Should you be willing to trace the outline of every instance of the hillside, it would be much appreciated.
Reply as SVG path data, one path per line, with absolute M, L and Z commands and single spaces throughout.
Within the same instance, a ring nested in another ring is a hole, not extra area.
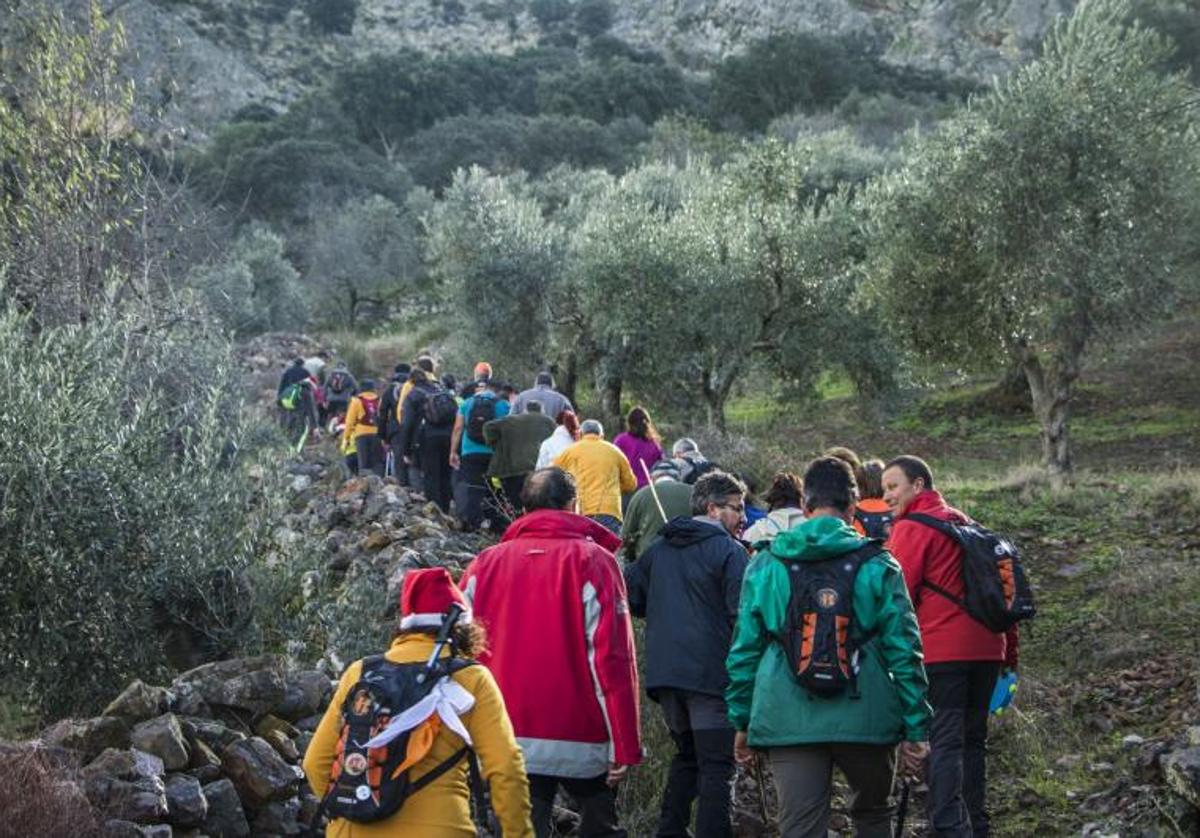
M 125 25 L 135 57 L 131 63 L 143 110 L 162 114 L 163 125 L 189 140 L 201 136 L 249 104 L 281 109 L 318 84 L 331 68 L 368 54 L 411 48 L 435 54 L 506 53 L 546 43 L 569 43 L 580 26 L 570 19 L 570 2 L 511 0 L 362 0 L 346 19 L 332 21 L 333 32 L 314 24 L 301 0 L 105 0 L 113 16 Z M 805 2 L 734 0 L 625 0 L 611 4 L 611 34 L 635 47 L 658 51 L 683 67 L 702 71 L 714 60 L 735 53 L 751 41 L 787 31 L 817 32 L 826 37 L 852 36 L 881 49 L 886 59 L 898 64 L 986 81 L 1030 57 L 1057 15 L 1071 12 L 1073 0 L 990 0 L 968 4 L 945 0 L 915 3 L 868 0 L 809 0 Z

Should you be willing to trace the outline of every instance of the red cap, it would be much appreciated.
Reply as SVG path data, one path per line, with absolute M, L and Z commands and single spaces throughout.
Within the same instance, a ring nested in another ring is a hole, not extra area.
M 491 365 L 487 362 L 481 361 L 476 364 L 474 368 L 474 378 L 477 380 L 490 380 L 493 373 Z
M 401 630 L 417 628 L 437 628 L 442 625 L 443 617 L 452 604 L 458 603 L 465 611 L 459 622 L 471 622 L 471 610 L 461 590 L 457 587 L 446 568 L 430 568 L 410 571 L 405 575 L 400 600 Z

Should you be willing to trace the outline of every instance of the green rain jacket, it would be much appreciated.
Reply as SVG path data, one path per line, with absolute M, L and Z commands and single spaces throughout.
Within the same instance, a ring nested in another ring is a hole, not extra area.
M 772 638 L 783 634 L 790 591 L 786 562 L 823 560 L 853 551 L 867 543 L 852 527 L 835 517 L 816 517 L 778 535 L 769 548 L 758 553 L 745 573 L 734 639 L 726 661 L 730 682 L 726 692 L 729 718 L 736 730 L 747 731 L 751 747 L 779 747 L 826 742 L 892 744 L 902 740 L 927 741 L 932 711 L 926 699 L 927 687 L 918 625 L 898 562 L 884 551 L 861 565 L 854 583 L 852 634 L 860 641 L 870 635 L 860 651 L 859 698 L 845 694 L 830 698 L 812 695 L 793 679 L 783 647 Z

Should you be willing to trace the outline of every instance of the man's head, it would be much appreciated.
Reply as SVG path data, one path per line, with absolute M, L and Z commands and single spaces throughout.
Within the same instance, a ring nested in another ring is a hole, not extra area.
M 700 456 L 700 449 L 693 438 L 684 437 L 677 440 L 672 447 L 672 457 L 685 459 Z
M 773 478 L 772 483 L 764 498 L 770 510 L 790 508 L 801 508 L 802 503 L 803 487 L 802 478 L 790 472 L 779 472 Z
M 805 471 L 803 479 L 803 507 L 806 515 L 812 517 L 833 516 L 849 522 L 858 498 L 858 492 L 852 467 L 843 459 L 831 455 L 812 460 Z
M 304 359 L 300 357 L 297 357 L 293 359 L 292 365 L 298 367 L 304 366 Z
M 693 515 L 706 517 L 721 524 L 728 533 L 734 535 L 741 529 L 745 518 L 745 486 L 733 476 L 719 470 L 714 470 L 698 479 L 693 489 L 691 507 Z
M 433 374 L 435 370 L 435 363 L 433 358 L 428 355 L 420 355 L 415 361 L 415 367 L 422 369 L 429 374 Z
M 555 385 L 554 377 L 549 371 L 542 371 L 537 374 L 535 380 L 535 387 L 544 387 L 553 388 Z
M 480 381 L 491 379 L 493 373 L 491 365 L 487 362 L 480 361 L 476 364 L 473 371 L 473 376 L 475 380 Z
M 395 365 L 394 370 L 394 374 L 397 378 L 395 380 L 406 381 L 413 367 L 409 364 L 404 362 L 400 362 Z
M 515 386 L 509 382 L 506 382 L 499 385 L 498 391 L 501 397 L 511 404 L 515 402 L 517 397 L 519 394 Z
M 375 380 L 371 378 L 365 378 L 360 382 L 361 392 L 374 391 L 376 386 Z
M 530 400 L 526 405 L 526 412 L 539 414 L 543 413 L 543 406 L 541 402 L 536 400 Z
M 587 419 L 580 426 L 580 431 L 583 436 L 594 435 L 602 439 L 604 438 L 604 430 L 602 425 L 598 420 L 592 419 Z
M 651 479 L 655 482 L 668 479 L 672 480 L 679 481 L 681 476 L 681 471 L 678 463 L 671 459 L 661 459 L 654 464 L 650 471 Z
M 841 459 L 851 467 L 857 485 L 861 486 L 864 481 L 862 462 L 858 455 L 852 450 L 846 447 L 840 446 L 830 447 L 825 453 L 825 456 Z
M 407 380 L 415 385 L 416 384 L 422 384 L 427 382 L 431 379 L 429 375 L 424 369 L 417 367 L 411 370 Z
M 901 455 L 888 462 L 883 472 L 882 478 L 883 498 L 895 516 L 903 513 L 919 493 L 934 488 L 933 477 L 930 467 L 923 459 L 912 455 Z
M 577 490 L 575 481 L 572 475 L 559 467 L 552 466 L 534 472 L 527 477 L 521 495 L 521 501 L 526 512 L 542 509 L 566 511 L 575 511 L 577 503 Z

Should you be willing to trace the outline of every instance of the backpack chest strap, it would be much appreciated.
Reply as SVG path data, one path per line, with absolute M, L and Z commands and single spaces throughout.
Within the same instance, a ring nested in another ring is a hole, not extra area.
M 475 697 L 447 675 L 442 677 L 423 699 L 392 718 L 387 726 L 367 743 L 366 748 L 382 748 L 401 735 L 414 729 L 435 714 L 445 726 L 461 737 L 469 747 L 473 740 L 459 716 L 474 707 Z

